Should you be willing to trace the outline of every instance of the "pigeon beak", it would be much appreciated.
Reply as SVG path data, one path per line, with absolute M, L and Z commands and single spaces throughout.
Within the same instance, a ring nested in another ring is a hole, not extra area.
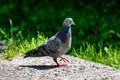
M 72 23 L 73 25 L 77 25 L 73 22 Z

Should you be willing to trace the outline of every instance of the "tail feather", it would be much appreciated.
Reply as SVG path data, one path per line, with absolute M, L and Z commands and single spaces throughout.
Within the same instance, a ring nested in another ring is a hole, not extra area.
M 46 54 L 47 51 L 43 48 L 45 47 L 41 46 L 37 48 L 30 51 L 26 52 L 24 57 L 22 58 L 31 57 L 38 57 L 47 56 L 47 52 Z
M 30 57 L 34 57 L 38 55 L 38 51 L 34 49 L 33 50 L 26 52 L 24 57 L 22 58 Z

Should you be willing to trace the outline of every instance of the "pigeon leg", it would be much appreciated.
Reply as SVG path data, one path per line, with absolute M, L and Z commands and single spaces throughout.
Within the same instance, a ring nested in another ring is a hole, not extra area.
M 65 66 L 64 64 L 59 64 L 57 61 L 57 59 L 53 59 L 57 65 L 58 67 Z
M 61 58 L 60 61 L 63 60 L 65 62 L 69 62 L 65 57 L 61 56 L 59 57 Z

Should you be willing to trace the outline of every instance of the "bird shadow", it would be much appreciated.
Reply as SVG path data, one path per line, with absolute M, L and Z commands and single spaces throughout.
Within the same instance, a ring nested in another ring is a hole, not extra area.
M 21 65 L 18 67 L 24 67 L 33 68 L 39 70 L 44 70 L 53 69 L 59 67 L 56 65 Z

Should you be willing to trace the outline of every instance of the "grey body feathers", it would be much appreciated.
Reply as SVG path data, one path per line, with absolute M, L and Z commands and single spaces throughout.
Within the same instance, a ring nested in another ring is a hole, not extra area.
M 56 58 L 60 56 L 61 55 L 66 54 L 64 53 L 68 52 L 69 48 L 70 50 L 71 44 L 71 29 L 68 28 L 68 30 L 64 35 L 64 33 L 60 31 L 61 32 L 56 33 L 56 35 L 50 38 L 48 41 L 37 48 L 34 49 L 24 54 L 26 54 L 24 57 L 24 58 L 29 57 L 37 57 L 46 56 L 50 56 L 54 58 Z M 58 35 L 60 34 L 63 36 Z

